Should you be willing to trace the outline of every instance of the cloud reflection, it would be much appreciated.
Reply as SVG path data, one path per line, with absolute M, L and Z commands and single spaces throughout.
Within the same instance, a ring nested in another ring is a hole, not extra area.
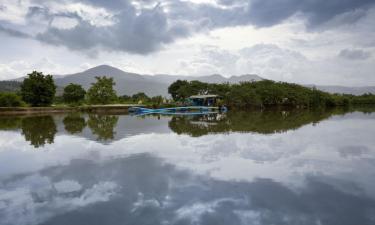
M 214 179 L 207 176 L 196 175 L 187 170 L 178 169 L 158 158 L 148 154 L 142 154 L 129 157 L 113 159 L 100 163 L 90 160 L 73 160 L 69 165 L 48 168 L 40 171 L 36 174 L 27 174 L 15 177 L 2 182 L 0 188 L 0 216 L 3 224 L 80 224 L 84 221 L 90 224 L 233 224 L 326 224 L 334 225 L 359 224 L 365 225 L 374 223 L 375 200 L 360 191 L 355 193 L 342 190 L 325 181 L 330 178 L 318 176 L 306 176 L 304 186 L 294 188 L 268 178 L 258 178 L 250 182 L 238 181 L 226 181 Z M 56 186 L 66 186 L 62 193 Z M 358 190 L 362 189 L 352 183 Z
M 372 181 L 375 176 L 374 138 L 375 126 L 374 114 L 355 113 L 331 117 L 318 123 L 308 124 L 287 131 L 266 133 L 237 131 L 207 133 L 203 135 L 177 134 L 168 129 L 169 118 L 139 118 L 119 115 L 113 140 L 109 142 L 97 140 L 88 127 L 84 127 L 80 132 L 72 134 L 67 131 L 63 116 L 53 116 L 57 132 L 51 144 L 41 146 L 36 152 L 34 147 L 25 141 L 20 128 L 23 118 L 17 121 L 8 129 L 0 131 L 0 224 L 83 224 L 189 224 L 350 224 L 375 224 L 375 185 Z M 88 121 L 87 115 L 80 115 L 76 121 Z

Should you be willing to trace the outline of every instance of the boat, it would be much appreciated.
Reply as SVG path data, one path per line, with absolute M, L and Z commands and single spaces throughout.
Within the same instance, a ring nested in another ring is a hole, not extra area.
M 186 114 L 192 115 L 193 114 L 201 114 L 221 112 L 226 112 L 227 110 L 226 106 L 218 107 L 197 106 L 183 106 L 185 107 L 180 107 L 160 108 L 156 109 L 141 107 L 133 107 L 129 108 L 129 112 L 131 113 L 138 114 L 158 114 L 156 113 L 163 114 L 172 114 L 176 115 L 177 114 L 181 115 Z

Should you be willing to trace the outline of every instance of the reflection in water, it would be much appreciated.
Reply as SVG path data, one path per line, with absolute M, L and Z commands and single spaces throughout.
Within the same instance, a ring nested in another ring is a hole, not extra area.
M 120 224 L 279 224 L 300 224 L 313 225 L 317 224 L 342 225 L 356 224 L 367 225 L 374 224 L 375 201 L 362 193 L 360 188 L 354 183 L 344 184 L 353 187 L 353 192 L 331 185 L 329 179 L 318 175 L 306 177 L 305 184 L 298 188 L 293 188 L 266 178 L 258 178 L 250 182 L 217 180 L 206 176 L 195 175 L 189 171 L 177 169 L 176 167 L 148 154 L 142 154 L 124 158 L 107 160 L 101 163 L 96 163 L 91 160 L 74 160 L 68 165 L 49 168 L 41 171 L 37 174 L 26 174 L 7 180 L 0 185 L 1 189 L 8 193 L 2 200 L 7 202 L 6 208 L 0 209 L 0 216 L 4 224 L 54 224 L 88 224 L 92 225 L 99 224 L 115 225 Z M 29 184 L 26 190 L 24 184 Z
M 89 118 L 87 123 L 93 134 L 97 135 L 97 140 L 100 141 L 104 141 L 113 139 L 115 134 L 116 134 L 115 128 L 117 124 L 118 120 L 118 116 L 112 115 L 91 114 L 90 113 Z
M 36 117 L 26 117 L 22 119 L 21 127 L 22 131 L 22 133 L 27 141 L 30 141 L 31 145 L 32 145 L 37 148 L 43 146 L 47 143 L 49 144 L 53 143 L 55 135 L 57 131 L 56 125 L 52 117 L 53 116 L 40 116 Z
M 86 126 L 86 123 L 84 118 L 79 114 L 68 114 L 63 120 L 65 130 L 71 134 L 81 133 Z
M 320 111 L 298 110 L 294 110 L 290 111 L 231 111 L 225 114 L 211 114 L 203 116 L 177 117 L 173 117 L 169 123 L 169 127 L 178 134 L 188 134 L 194 137 L 205 135 L 211 133 L 240 132 L 253 132 L 265 134 L 278 133 L 296 129 L 302 126 L 310 123 L 314 124 L 331 116 L 338 113 L 344 113 L 341 111 Z
M 0 117 L 0 130 L 16 130 L 20 128 L 21 127 L 22 119 L 21 117 Z
M 247 133 L 252 132 L 263 134 L 281 133 L 290 130 L 294 130 L 308 124 L 315 124 L 334 115 L 343 115 L 348 112 L 342 109 L 337 110 L 321 111 L 298 110 L 280 111 L 282 110 L 271 111 L 230 111 L 225 114 L 214 114 L 190 116 L 169 116 L 151 115 L 139 117 L 135 117 L 128 115 L 120 115 L 88 114 L 87 123 L 84 115 L 77 113 L 65 115 L 61 122 L 60 116 L 29 116 L 25 117 L 21 116 L 0 117 L 0 130 L 15 130 L 22 129 L 25 139 L 31 142 L 35 147 L 39 147 L 47 143 L 53 143 L 53 137 L 57 132 L 62 134 L 63 130 L 56 130 L 56 122 L 58 126 L 62 123 L 65 131 L 73 135 L 83 136 L 89 139 L 94 139 L 99 142 L 108 143 L 108 141 L 112 141 L 120 139 L 128 135 L 135 135 L 146 131 L 151 132 L 160 132 L 167 128 L 168 132 L 172 131 L 178 134 L 187 134 L 193 137 L 197 137 L 209 134 L 235 132 Z M 362 111 L 365 113 L 370 113 L 374 110 L 365 107 Z M 87 126 L 91 132 L 83 132 Z
M 336 111 L 314 112 L 294 111 L 236 112 L 200 117 L 185 117 L 147 116 L 142 118 L 125 115 L 81 115 L 77 114 L 30 117 L 0 117 L 0 225 L 114 224 L 256 224 L 261 225 L 272 224 L 371 225 L 375 224 L 375 119 L 375 113 L 345 113 Z M 53 149 L 53 151 L 34 151 L 35 146 L 41 149 Z

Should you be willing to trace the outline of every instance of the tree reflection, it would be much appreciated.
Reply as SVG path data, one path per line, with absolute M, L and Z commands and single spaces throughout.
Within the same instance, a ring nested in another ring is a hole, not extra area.
M 192 136 L 200 136 L 212 133 L 222 133 L 234 131 L 235 132 L 255 132 L 265 134 L 287 132 L 285 131 L 296 129 L 304 125 L 312 123 L 314 124 L 320 121 L 328 118 L 333 115 L 345 113 L 345 111 L 341 110 L 318 111 L 300 110 L 292 110 L 286 111 L 276 110 L 270 111 L 231 111 L 226 114 L 211 114 L 202 116 L 182 117 L 177 116 L 172 118 L 169 122 L 169 126 L 171 130 L 178 134 L 188 134 Z
M 47 143 L 52 144 L 54 140 L 54 137 L 57 132 L 56 124 L 51 116 L 40 116 L 36 117 L 26 117 L 22 119 L 21 130 L 22 128 L 22 133 L 27 141 L 30 141 L 33 146 L 37 148 L 43 146 Z
M 118 116 L 108 115 L 99 115 L 89 114 L 89 119 L 87 123 L 93 134 L 97 135 L 97 140 L 100 141 L 104 141 L 114 139 L 114 136 L 116 133 L 114 129 L 117 124 L 118 120 Z
M 0 130 L 16 130 L 20 128 L 21 126 L 22 119 L 20 117 L 16 117 L 10 116 L 12 117 L 5 116 L 7 117 L 0 117 Z
M 65 130 L 71 134 L 81 133 L 86 126 L 86 122 L 84 118 L 78 114 L 68 114 L 63 120 Z

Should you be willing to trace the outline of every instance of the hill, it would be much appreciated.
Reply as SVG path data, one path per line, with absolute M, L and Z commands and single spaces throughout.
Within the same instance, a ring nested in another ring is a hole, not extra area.
M 126 72 L 111 66 L 105 65 L 101 65 L 79 73 L 61 76 L 54 76 L 56 85 L 61 86 L 65 86 L 71 83 L 76 83 L 81 85 L 87 90 L 95 80 L 95 76 L 108 76 L 113 77 L 116 84 L 115 88 L 119 96 L 120 95 L 131 95 L 140 92 L 144 92 L 150 96 L 161 95 L 166 96 L 168 95 L 167 90 L 169 85 L 178 79 L 191 80 L 197 80 L 210 83 L 221 83 L 228 82 L 232 83 L 242 81 L 258 81 L 263 79 L 256 75 L 233 76 L 229 78 L 226 78 L 220 75 L 200 76 L 201 77 L 190 76 L 168 75 L 141 75 L 139 74 Z
M 22 83 L 19 81 L 0 81 L 0 92 L 18 92 L 20 89 Z
M 375 86 L 354 87 L 341 86 L 325 85 L 318 85 L 314 87 L 318 88 L 317 89 L 330 93 L 352 94 L 355 95 L 362 95 L 368 93 L 375 93 Z M 315 85 L 308 85 L 308 87 L 312 87 Z
M 79 73 L 63 75 L 54 75 L 55 82 L 58 87 L 58 94 L 62 93 L 62 88 L 70 83 L 76 83 L 81 85 L 87 90 L 95 80 L 95 76 L 108 76 L 113 77 L 116 84 L 115 89 L 119 95 L 131 95 L 140 92 L 145 92 L 147 95 L 152 96 L 159 95 L 168 96 L 167 90 L 169 85 L 178 79 L 191 81 L 192 80 L 198 80 L 207 83 L 237 83 L 245 81 L 257 81 L 264 80 L 263 78 L 257 75 L 249 74 L 238 76 L 232 76 L 227 78 L 219 74 L 216 74 L 204 76 L 193 76 L 171 75 L 162 74 L 154 75 L 144 75 L 133 73 L 123 71 L 117 68 L 106 65 L 101 65 Z M 315 86 L 317 89 L 331 93 L 339 93 L 360 95 L 367 93 L 375 93 L 375 86 L 361 87 L 329 86 L 322 85 L 318 86 L 312 85 L 303 85 L 307 87 L 311 87 Z M 19 78 L 12 81 L 0 81 L 0 92 L 11 92 L 19 90 L 20 82 L 24 78 Z

